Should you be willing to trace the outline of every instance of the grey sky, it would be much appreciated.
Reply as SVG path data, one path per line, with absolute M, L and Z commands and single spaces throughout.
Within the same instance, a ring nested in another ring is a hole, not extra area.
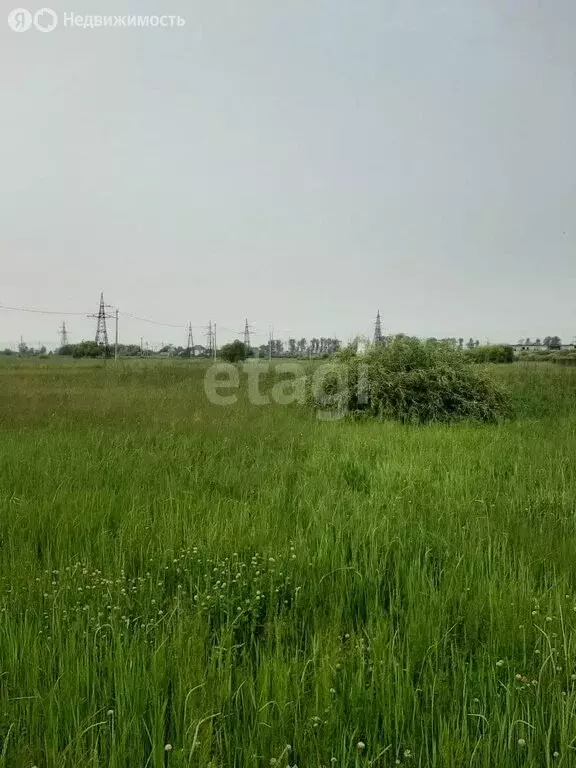
M 134 4 L 97 0 L 49 0 L 57 13 L 180 13 L 188 24 L 180 29 L 57 29 L 48 34 L 11 32 L 3 18 L 0 29 L 0 78 L 3 106 L 0 127 L 0 304 L 75 312 L 96 311 L 100 291 L 123 311 L 183 327 L 179 331 L 122 318 L 122 339 L 185 342 L 185 325 L 218 322 L 223 342 L 249 318 L 265 338 L 272 323 L 279 337 L 370 333 L 378 306 L 386 331 L 510 340 L 558 333 L 568 342 L 576 333 L 576 4 L 571 0 L 221 0 L 142 0 Z M 56 341 L 62 318 L 0 311 L 0 341 Z M 67 323 L 73 340 L 93 336 L 94 321 L 69 316 Z M 3 17 L 17 3 L 3 1 Z

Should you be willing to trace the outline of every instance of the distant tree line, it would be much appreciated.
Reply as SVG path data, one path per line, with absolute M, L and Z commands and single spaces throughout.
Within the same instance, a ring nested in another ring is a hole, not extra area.
M 44 356 L 48 354 L 46 347 L 42 345 L 38 348 L 30 347 L 23 342 L 18 345 L 17 352 L 9 348 L 6 348 L 0 352 L 0 355 L 11 356 L 19 355 L 20 356 Z
M 99 358 L 109 356 L 113 354 L 113 347 L 106 347 L 94 341 L 86 340 L 76 344 L 69 344 L 59 348 L 55 354 L 77 358 Z M 120 356 L 135 357 L 141 355 L 141 349 L 139 345 L 131 344 L 119 344 L 118 348 Z
M 562 342 L 560 336 L 554 335 L 556 336 L 546 336 L 543 340 L 539 337 L 532 341 L 529 337 L 525 339 L 521 339 L 518 341 L 518 345 L 523 346 L 541 346 L 546 348 L 549 350 L 559 350 L 562 346 Z
M 309 340 L 303 337 L 299 339 L 289 338 L 286 344 L 281 339 L 272 339 L 270 343 L 263 344 L 258 347 L 258 352 L 260 356 L 267 356 L 271 353 L 272 357 L 290 357 L 321 356 L 334 354 L 340 350 L 342 346 L 342 342 L 336 338 L 328 337 L 313 337 Z
M 273 339 L 267 343 L 247 348 L 239 339 L 218 349 L 218 356 L 224 359 L 245 359 L 252 356 L 281 358 L 310 357 L 328 357 L 340 351 L 343 346 L 341 340 L 331 337 L 313 337 L 309 339 L 303 337 L 299 339 L 290 338 L 285 342 L 279 339 Z M 514 358 L 514 347 L 510 345 L 481 345 L 478 339 L 470 338 L 466 342 L 464 338 L 449 337 L 438 339 L 430 336 L 426 342 L 447 344 L 464 352 L 470 361 L 479 362 L 511 362 Z M 185 358 L 201 358 L 212 357 L 213 353 L 210 349 L 202 345 L 195 345 L 191 348 L 169 344 L 163 345 L 158 351 L 144 350 L 138 344 L 119 344 L 118 351 L 121 357 L 162 356 Z M 114 355 L 114 349 L 112 345 L 107 348 L 91 340 L 86 340 L 75 344 L 69 344 L 56 350 L 55 354 L 77 358 L 100 358 Z M 544 351 L 554 352 L 562 349 L 561 338 L 556 335 L 537 338 L 533 341 L 529 338 L 519 340 L 516 346 L 539 347 Z M 36 349 L 21 342 L 16 352 L 8 348 L 0 351 L 0 355 L 41 356 L 48 354 L 44 345 Z M 383 338 L 380 343 L 387 344 L 391 339 Z M 352 342 L 352 347 L 357 346 L 357 342 Z M 399 334 L 399 338 L 404 338 L 405 334 Z

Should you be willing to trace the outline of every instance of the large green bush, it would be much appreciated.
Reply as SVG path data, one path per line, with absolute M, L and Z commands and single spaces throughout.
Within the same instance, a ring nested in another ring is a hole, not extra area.
M 233 363 L 239 362 L 244 360 L 251 355 L 251 350 L 243 342 L 236 340 L 233 342 L 225 345 L 220 349 L 219 354 L 220 358 L 228 362 Z
M 482 368 L 469 365 L 462 353 L 448 344 L 437 342 L 425 342 L 399 335 L 386 344 L 372 345 L 363 355 L 345 354 L 335 357 L 333 364 L 315 375 L 310 390 L 310 400 L 316 408 L 325 411 L 394 419 L 417 424 L 468 419 L 483 422 L 495 422 L 511 415 L 511 402 L 507 391 Z

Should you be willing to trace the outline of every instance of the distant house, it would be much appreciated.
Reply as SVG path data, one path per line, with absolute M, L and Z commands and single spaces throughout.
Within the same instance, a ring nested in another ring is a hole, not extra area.
M 512 346 L 516 352 L 529 351 L 548 351 L 549 348 L 545 345 L 541 343 L 531 342 L 520 342 Z
M 576 350 L 576 339 L 571 343 L 563 344 L 549 345 L 542 343 L 532 342 L 528 341 L 520 342 L 512 346 L 516 352 L 522 352 L 526 351 L 530 352 L 539 351 L 551 351 L 568 350 L 566 351 Z

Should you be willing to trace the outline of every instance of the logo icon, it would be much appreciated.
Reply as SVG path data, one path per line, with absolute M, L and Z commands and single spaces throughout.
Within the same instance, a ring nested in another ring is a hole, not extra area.
M 44 33 L 53 31 L 56 27 L 58 23 L 58 16 L 56 12 L 49 8 L 42 8 L 33 14 L 29 10 L 22 8 L 17 8 L 10 12 L 8 16 L 8 24 L 11 29 L 16 32 L 26 32 L 33 26 L 39 31 Z
M 16 32 L 25 32 L 29 30 L 33 23 L 33 15 L 26 9 L 18 8 L 11 11 L 8 16 L 8 24 L 11 29 Z
M 41 32 L 50 32 L 54 30 L 58 23 L 58 16 L 54 10 L 47 8 L 43 8 L 35 13 L 33 22 L 36 29 Z

